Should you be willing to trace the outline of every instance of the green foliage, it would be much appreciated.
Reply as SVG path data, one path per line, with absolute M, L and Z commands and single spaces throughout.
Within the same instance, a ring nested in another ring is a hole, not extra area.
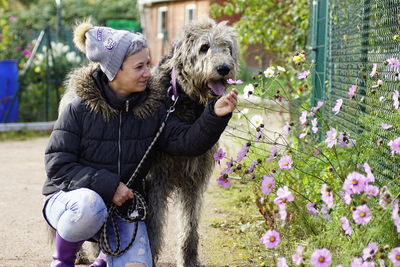
M 17 17 L 10 15 L 10 9 L 9 5 L 7 1 L 2 1 L 0 8 L 0 14 L 2 15 L 0 19 L 0 60 L 7 59 L 20 60 L 25 59 L 30 52 L 25 46 L 28 45 L 26 41 L 20 33 L 20 29 L 18 26 L 18 21 Z M 24 52 L 26 53 L 24 56 Z
M 102 25 L 106 25 L 106 21 L 110 19 L 124 19 L 139 20 L 139 16 L 136 1 L 126 0 L 119 1 L 107 0 L 66 0 L 62 1 L 61 9 L 62 25 L 65 27 L 71 27 L 75 25 L 78 20 L 82 20 L 86 18 L 91 17 L 95 23 Z M 49 25 L 57 25 L 57 6 L 55 0 L 38 0 L 36 4 L 32 4 L 30 7 L 23 11 L 18 13 L 19 21 L 20 26 L 29 25 L 29 29 L 37 31 L 43 29 Z
M 371 163 L 372 156 L 390 157 L 396 164 L 400 164 L 400 157 L 396 154 L 392 157 L 388 145 L 377 144 L 379 137 L 384 133 L 374 114 L 360 116 L 358 121 L 352 123 L 364 125 L 365 131 L 358 134 L 341 132 L 340 120 L 331 120 L 327 113 L 333 113 L 333 109 L 325 104 L 317 110 L 310 102 L 310 74 L 303 79 L 294 78 L 306 70 L 313 71 L 313 66 L 305 61 L 305 57 L 296 54 L 285 69 L 279 66 L 271 66 L 264 72 L 260 72 L 255 82 L 256 84 L 246 107 L 253 110 L 240 116 L 244 122 L 236 121 L 231 125 L 230 134 L 236 137 L 240 144 L 246 144 L 248 151 L 243 159 L 239 159 L 239 154 L 244 152 L 243 146 L 236 159 L 234 155 L 227 155 L 227 159 L 233 158 L 232 166 L 223 170 L 218 181 L 223 184 L 231 183 L 227 196 L 235 196 L 231 191 L 240 190 L 245 203 L 254 202 L 258 212 L 251 211 L 251 207 L 240 204 L 239 198 L 235 197 L 238 208 L 245 211 L 237 211 L 237 217 L 243 212 L 248 214 L 246 220 L 239 219 L 235 227 L 234 222 L 229 223 L 230 228 L 247 232 L 237 246 L 252 248 L 257 244 L 260 249 L 253 249 L 248 253 L 253 260 L 252 265 L 268 266 L 276 264 L 278 257 L 285 257 L 289 266 L 293 255 L 298 245 L 304 246 L 303 263 L 309 267 L 311 254 L 317 249 L 327 248 L 332 255 L 332 265 L 342 264 L 349 266 L 355 257 L 362 257 L 364 248 L 371 242 L 376 242 L 380 252 L 371 259 L 377 266 L 381 258 L 389 265 L 388 252 L 398 246 L 400 240 L 398 232 L 399 224 L 394 218 L 399 217 L 395 208 L 399 191 L 393 176 L 391 181 L 372 181 L 378 173 L 369 169 L 365 163 Z M 289 136 L 280 129 L 274 129 L 267 119 L 264 123 L 254 117 L 268 115 L 269 104 L 262 105 L 250 101 L 254 95 L 260 97 L 258 103 L 269 99 L 289 114 L 285 129 L 290 131 Z M 362 182 L 375 187 L 377 191 L 375 196 L 365 188 L 362 193 L 352 192 L 351 199 L 343 193 L 347 190 L 344 181 L 353 185 L 359 184 L 348 175 L 355 172 L 362 178 Z M 272 229 L 280 232 L 281 242 L 274 248 L 268 248 L 258 244 L 260 239 L 267 231 Z M 371 219 L 363 225 L 357 218 L 357 212 L 365 204 L 371 212 Z M 281 85 L 284 77 L 293 82 L 296 88 L 304 88 L 296 91 L 281 86 L 278 90 L 270 84 Z M 265 176 L 272 177 L 276 184 L 270 192 L 266 193 Z M 295 197 L 293 201 L 286 195 L 281 205 L 278 200 L 284 187 Z M 345 233 L 341 222 L 344 217 L 348 219 L 352 234 Z M 309 211 L 311 203 L 315 208 L 313 216 Z M 391 108 L 390 116 L 398 112 Z M 357 97 L 351 101 L 357 106 Z M 290 156 L 290 160 L 283 161 L 285 156 Z M 333 199 L 333 203 L 329 204 L 328 197 Z M 272 153 L 272 147 L 276 147 L 276 152 Z M 319 130 L 315 134 L 315 126 Z M 336 135 L 329 137 L 335 131 Z
M 20 121 L 33 121 L 54 120 L 57 118 L 58 110 L 58 104 L 60 96 L 64 90 L 62 80 L 55 77 L 64 77 L 73 68 L 77 66 L 82 62 L 82 58 L 75 53 L 69 46 L 59 42 L 51 42 L 51 50 L 47 46 L 43 46 L 42 51 L 36 55 L 30 70 L 21 80 L 20 105 L 19 109 Z
M 245 47 L 252 44 L 262 44 L 266 51 L 271 51 L 282 52 L 278 56 L 284 57 L 289 52 L 293 52 L 301 49 L 305 49 L 307 33 L 309 26 L 309 0 L 303 0 L 294 1 L 286 0 L 282 1 L 270 0 L 257 1 L 253 0 L 249 1 L 239 0 L 224 1 L 223 5 L 213 4 L 211 7 L 211 13 L 214 17 L 218 17 L 224 14 L 230 16 L 234 14 L 241 14 L 240 20 L 235 23 L 241 44 Z

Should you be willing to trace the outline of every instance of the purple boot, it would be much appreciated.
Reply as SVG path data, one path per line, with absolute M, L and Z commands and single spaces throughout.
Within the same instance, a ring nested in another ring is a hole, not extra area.
M 101 250 L 98 256 L 95 260 L 90 266 L 91 267 L 106 267 L 107 265 L 107 263 L 106 258 L 107 258 L 106 254 L 104 254 Z
M 51 264 L 51 267 L 74 267 L 75 265 L 76 254 L 80 249 L 81 248 L 84 241 L 74 242 L 70 242 L 65 240 L 57 233 L 56 232 L 55 251 L 53 255 L 53 260 Z

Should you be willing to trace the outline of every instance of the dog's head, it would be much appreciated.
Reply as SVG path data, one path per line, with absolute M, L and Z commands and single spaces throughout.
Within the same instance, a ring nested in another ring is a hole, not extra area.
M 186 27 L 182 38 L 176 41 L 171 50 L 170 60 L 171 68 L 174 67 L 177 73 L 177 81 L 188 96 L 202 104 L 206 104 L 210 99 L 223 94 L 227 85 L 227 80 L 235 77 L 237 69 L 238 55 L 238 47 L 235 34 L 232 27 L 227 26 L 225 21 L 217 24 L 213 20 L 209 19 L 191 24 Z

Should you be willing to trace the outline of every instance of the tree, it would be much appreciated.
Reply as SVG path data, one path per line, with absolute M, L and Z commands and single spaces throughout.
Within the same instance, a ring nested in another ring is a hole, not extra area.
M 250 45 L 255 44 L 262 44 L 266 51 L 273 52 L 279 52 L 278 57 L 284 57 L 288 52 L 291 53 L 297 50 L 301 50 L 305 49 L 309 24 L 309 0 L 231 0 L 222 2 L 222 5 L 214 3 L 211 7 L 211 13 L 214 17 L 218 17 L 224 14 L 230 16 L 234 14 L 241 14 L 241 19 L 234 24 L 239 33 L 238 37 L 242 47 L 246 48 Z

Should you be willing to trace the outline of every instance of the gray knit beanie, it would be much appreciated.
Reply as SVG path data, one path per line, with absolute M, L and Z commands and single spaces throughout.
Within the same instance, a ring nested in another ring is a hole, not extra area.
M 99 63 L 101 69 L 106 75 L 109 81 L 112 81 L 122 65 L 127 56 L 137 53 L 147 46 L 146 40 L 142 34 L 129 32 L 124 30 L 117 30 L 106 27 L 94 27 L 90 24 L 86 23 L 82 23 L 75 28 L 74 33 L 74 41 L 76 45 L 81 51 L 85 53 L 88 59 L 93 62 Z

